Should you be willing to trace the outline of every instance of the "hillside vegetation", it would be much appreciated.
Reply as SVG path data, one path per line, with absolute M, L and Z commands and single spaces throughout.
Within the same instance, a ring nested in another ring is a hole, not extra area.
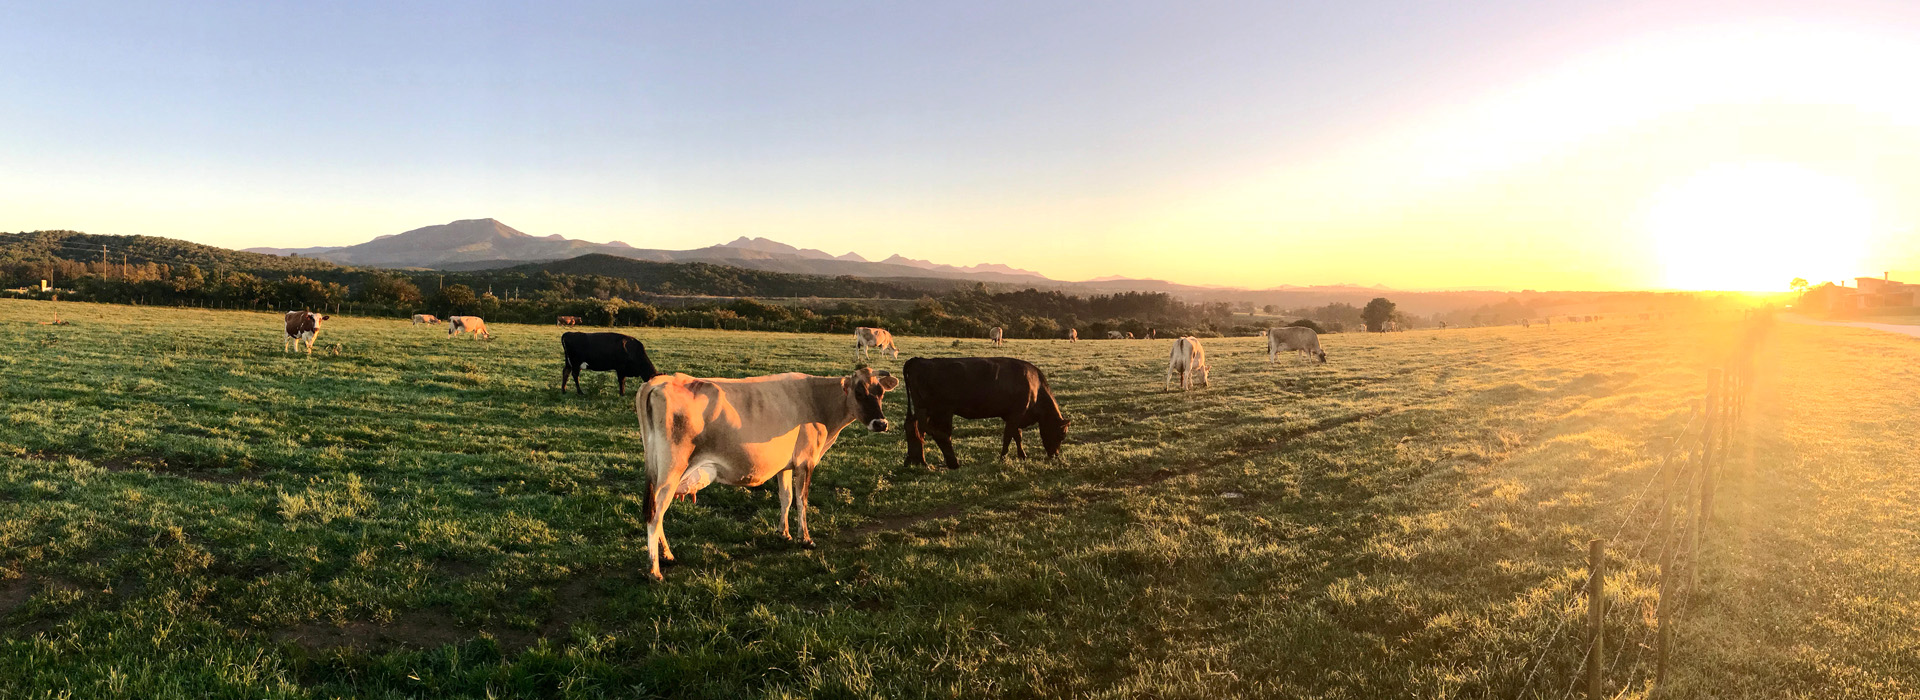
M 557 393 L 557 328 L 497 323 L 492 343 L 390 320 L 340 318 L 327 325 L 311 358 L 281 354 L 276 315 L 0 299 L 0 630 L 0 695 L 151 698 L 694 697 L 1072 697 L 1563 698 L 1575 681 L 1582 651 L 1560 628 L 1583 619 L 1584 544 L 1629 524 L 1655 465 L 1650 445 L 1678 428 L 1733 324 L 1707 320 L 1328 336 L 1329 363 L 1267 362 L 1258 339 L 1208 339 L 1214 386 L 1186 393 L 1162 391 L 1166 342 L 1012 341 L 998 352 L 973 339 L 902 337 L 902 357 L 1006 353 L 1041 365 L 1074 423 L 1061 461 L 998 461 L 997 422 L 963 421 L 959 471 L 903 469 L 901 437 L 849 430 L 827 456 L 813 488 L 814 551 L 780 540 L 770 491 L 714 486 L 666 516 L 680 562 L 660 585 L 645 581 L 639 437 L 631 402 L 591 372 L 587 397 Z M 1911 468 L 1920 345 L 1859 330 L 1782 326 L 1762 358 L 1752 434 L 1740 434 L 1702 584 L 1681 631 L 1670 697 L 1906 697 L 1918 681 L 1920 487 Z M 662 329 L 641 332 L 660 367 L 706 377 L 851 370 L 845 336 Z M 1648 639 L 1653 552 L 1624 550 L 1614 565 L 1618 605 L 1605 621 L 1615 639 Z M 1651 657 L 1633 652 L 1617 658 L 1609 692 L 1644 693 Z M 36 325 L 57 313 L 72 325 Z

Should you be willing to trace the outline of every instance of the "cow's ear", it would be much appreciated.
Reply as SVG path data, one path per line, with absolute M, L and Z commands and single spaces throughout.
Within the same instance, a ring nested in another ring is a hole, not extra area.
M 900 384 L 900 379 L 883 372 L 878 376 L 878 381 L 883 390 L 890 391 L 896 389 Z

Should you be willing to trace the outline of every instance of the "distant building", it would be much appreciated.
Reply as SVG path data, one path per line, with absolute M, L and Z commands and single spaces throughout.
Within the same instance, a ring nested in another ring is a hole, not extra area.
M 1804 305 L 1823 308 L 1830 313 L 1856 313 L 1867 310 L 1889 308 L 1913 308 L 1920 299 L 1920 284 L 1912 284 L 1891 280 L 1888 274 L 1884 273 L 1882 278 L 1857 277 L 1853 287 L 1825 285 L 1810 291 L 1819 293 L 1807 300 L 1818 302 Z

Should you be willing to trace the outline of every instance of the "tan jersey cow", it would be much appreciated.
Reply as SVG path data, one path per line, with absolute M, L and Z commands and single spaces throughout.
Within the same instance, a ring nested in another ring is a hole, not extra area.
M 1190 336 L 1183 336 L 1176 340 L 1171 351 L 1167 376 L 1167 386 L 1171 386 L 1177 375 L 1181 390 L 1185 391 L 1191 389 L 1197 375 L 1199 385 L 1209 386 L 1209 370 L 1203 350 L 1198 340 Z
M 422 324 L 426 324 L 430 325 L 439 323 L 440 319 L 432 315 L 426 314 L 414 314 L 412 317 L 412 324 L 416 326 Z
M 674 560 L 663 529 L 665 511 L 676 497 L 694 498 L 700 488 L 712 482 L 751 487 L 779 478 L 782 534 L 790 538 L 789 512 L 797 502 L 801 543 L 812 546 L 807 520 L 807 501 L 812 473 L 844 427 L 858 420 L 877 433 L 889 429 L 880 407 L 885 392 L 899 387 L 899 379 L 886 372 L 863 368 L 843 377 L 819 377 L 795 373 L 740 379 L 699 379 L 684 374 L 660 375 L 649 381 L 636 396 L 636 413 L 643 435 L 648 487 L 644 498 L 652 576 L 661 579 L 660 560 Z
M 285 313 L 285 337 L 283 341 L 283 352 L 296 351 L 304 342 L 306 353 L 310 356 L 322 322 L 329 320 L 329 316 L 316 314 L 306 311 L 290 311 Z
M 1004 340 L 1003 328 L 997 326 L 990 329 L 989 334 L 993 347 L 1002 347 Z
M 464 333 L 470 332 L 476 337 L 483 337 L 490 340 L 491 336 L 483 320 L 476 316 L 448 316 L 449 328 L 448 333 L 449 337 Z
M 1288 351 L 1296 351 L 1307 357 L 1314 357 L 1326 363 L 1326 354 L 1322 348 L 1316 332 L 1312 328 L 1288 326 L 1269 329 L 1267 333 L 1269 362 L 1274 363 L 1281 352 Z
M 868 355 L 867 348 L 889 351 L 891 357 L 897 359 L 898 353 L 893 337 L 889 331 L 880 328 L 858 327 L 854 329 L 855 338 L 854 345 L 856 362 L 867 359 Z

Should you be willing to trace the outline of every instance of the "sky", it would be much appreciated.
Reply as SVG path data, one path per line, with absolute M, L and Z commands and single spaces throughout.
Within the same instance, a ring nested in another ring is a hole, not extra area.
M 455 219 L 493 217 L 528 233 L 682 250 L 751 235 L 877 259 L 895 253 L 953 264 L 1004 263 L 1068 280 L 1114 275 L 1247 287 L 1352 283 L 1411 289 L 1784 289 L 1787 283 L 1920 269 L 1920 3 L 1831 0 L 1820 2 L 1547 2 L 1528 2 L 430 3 L 11 3 L 0 13 L 0 231 L 59 229 L 175 237 L 225 247 L 343 245 Z

